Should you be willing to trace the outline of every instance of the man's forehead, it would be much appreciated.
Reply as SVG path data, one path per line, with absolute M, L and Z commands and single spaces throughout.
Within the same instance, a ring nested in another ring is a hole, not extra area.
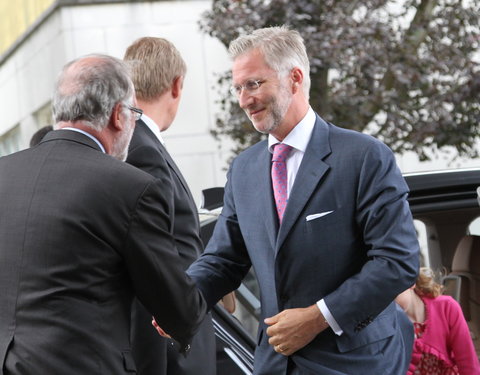
M 258 79 L 268 74 L 271 74 L 273 71 L 266 63 L 264 58 L 260 51 L 256 50 L 252 50 L 238 56 L 233 62 L 232 69 L 232 78 L 233 82 L 242 82 L 249 79 Z

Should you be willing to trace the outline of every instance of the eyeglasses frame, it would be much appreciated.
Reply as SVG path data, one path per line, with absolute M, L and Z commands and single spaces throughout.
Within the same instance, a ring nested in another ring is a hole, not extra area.
M 143 110 L 132 106 L 127 105 L 127 108 L 133 112 L 134 112 L 135 119 L 136 121 L 140 119 L 143 114 Z
M 266 82 L 266 80 L 262 79 L 251 79 L 246 81 L 241 85 L 230 86 L 230 93 L 237 98 L 240 97 L 241 93 L 245 90 L 250 93 L 252 93 L 256 91 L 260 88 L 262 84 Z M 248 88 L 246 85 L 254 83 L 256 87 L 252 88 Z

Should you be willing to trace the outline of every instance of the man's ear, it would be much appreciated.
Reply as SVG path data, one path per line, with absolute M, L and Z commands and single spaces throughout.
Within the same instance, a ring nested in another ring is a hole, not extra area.
M 302 88 L 303 80 L 304 76 L 302 70 L 297 67 L 295 67 L 291 70 L 290 75 L 291 80 L 292 78 L 293 93 L 295 93 L 300 89 Z
M 123 104 L 119 102 L 113 107 L 112 113 L 110 117 L 109 124 L 109 126 L 111 126 L 117 131 L 119 131 L 123 130 L 124 124 L 124 119 L 122 119 L 122 110 Z
M 181 76 L 177 77 L 173 80 L 171 91 L 172 93 L 172 97 L 175 99 L 178 98 L 181 94 L 183 87 L 183 77 Z

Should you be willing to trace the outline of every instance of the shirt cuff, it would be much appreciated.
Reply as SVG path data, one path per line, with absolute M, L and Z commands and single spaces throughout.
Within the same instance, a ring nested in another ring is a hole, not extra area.
M 324 299 L 321 299 L 321 300 L 317 302 L 317 305 L 328 324 L 335 334 L 339 336 L 343 334 L 343 331 L 338 324 L 331 313 L 324 301 Z

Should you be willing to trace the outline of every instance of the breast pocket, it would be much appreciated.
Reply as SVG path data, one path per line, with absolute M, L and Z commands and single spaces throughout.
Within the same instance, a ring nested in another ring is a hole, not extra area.
M 316 212 L 309 213 L 303 217 L 304 223 L 305 233 L 309 234 L 312 233 L 317 233 L 321 231 L 329 230 L 340 224 L 338 212 L 334 208 L 329 210 L 323 210 Z

